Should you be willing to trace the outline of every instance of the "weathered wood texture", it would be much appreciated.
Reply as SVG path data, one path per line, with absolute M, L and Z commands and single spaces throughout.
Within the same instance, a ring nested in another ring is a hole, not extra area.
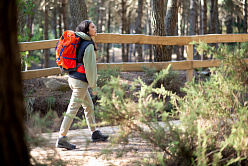
M 206 43 L 219 43 L 238 42 L 247 42 L 248 40 L 248 34 L 225 34 L 227 35 L 221 34 L 206 35 L 192 36 L 163 36 L 165 37 L 157 36 L 139 35 L 131 34 L 133 35 L 127 34 L 98 34 L 95 38 L 95 42 L 98 43 L 117 43 L 121 44 L 124 43 L 131 44 L 129 43 L 141 44 L 145 44 L 166 45 L 187 45 L 192 42 L 195 41 L 203 41 Z M 55 48 L 57 43 L 58 39 L 53 39 L 55 40 L 46 40 L 34 42 L 25 42 L 19 43 L 20 51 L 27 51 L 41 49 Z
M 221 61 L 217 60 L 207 60 L 203 61 L 199 60 L 195 60 L 193 61 L 183 61 L 163 62 L 150 62 L 130 63 L 101 63 L 97 64 L 99 70 L 100 69 L 105 69 L 109 67 L 107 66 L 120 68 L 123 71 L 129 72 L 132 71 L 143 71 L 143 66 L 157 68 L 155 69 L 160 70 L 166 68 L 169 64 L 173 64 L 171 66 L 173 70 L 192 70 L 197 68 L 206 67 L 218 67 Z M 48 76 L 53 75 L 61 74 L 59 67 L 53 67 L 55 68 L 51 68 L 35 70 L 24 71 L 22 72 L 22 76 L 23 80 L 36 78 Z M 246 63 L 248 64 L 248 59 L 245 59 Z
M 118 44 L 127 43 L 146 44 L 169 45 L 187 45 L 187 61 L 169 62 L 154 62 L 132 63 L 124 63 L 102 64 L 98 64 L 98 69 L 106 68 L 107 66 L 114 67 L 114 66 L 119 68 L 123 71 L 143 71 L 142 66 L 153 67 L 159 70 L 165 68 L 170 64 L 172 64 L 172 70 L 187 70 L 187 81 L 191 81 L 193 77 L 193 69 L 197 68 L 206 67 L 216 67 L 220 64 L 220 60 L 211 60 L 199 61 L 193 60 L 193 47 L 190 43 L 194 41 L 202 41 L 206 43 L 217 43 L 240 42 L 248 42 L 248 34 L 226 34 L 228 35 L 220 34 L 207 35 L 193 36 L 163 36 L 165 37 L 157 36 L 140 35 L 120 34 L 98 34 L 94 39 L 96 43 L 120 43 Z M 42 41 L 32 42 L 27 42 L 19 43 L 19 51 L 28 51 L 42 49 L 55 48 L 57 43 L 58 39 L 53 40 Z M 48 76 L 52 75 L 61 74 L 60 69 L 57 67 L 51 68 L 37 70 L 23 71 L 22 76 L 23 79 L 31 79 L 35 78 Z M 246 59 L 246 63 L 248 64 L 248 60 Z

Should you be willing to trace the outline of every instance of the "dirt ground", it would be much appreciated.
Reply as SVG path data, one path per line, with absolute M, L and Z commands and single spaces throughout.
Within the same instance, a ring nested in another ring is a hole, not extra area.
M 44 116 L 50 108 L 56 112 L 58 116 L 56 122 L 50 128 L 52 133 L 44 133 L 41 135 L 47 139 L 42 145 L 31 147 L 31 156 L 39 163 L 51 165 L 81 165 L 94 166 L 117 165 L 121 166 L 132 165 L 140 165 L 142 161 L 146 160 L 146 162 L 154 160 L 154 154 L 152 146 L 138 137 L 129 138 L 129 143 L 123 147 L 121 143 L 118 147 L 111 147 L 111 142 L 91 143 L 90 138 L 91 134 L 87 128 L 81 129 L 77 127 L 71 127 L 68 136 L 70 138 L 70 142 L 76 144 L 77 148 L 74 150 L 67 150 L 54 147 L 58 135 L 58 131 L 63 117 L 63 113 L 65 112 L 68 105 L 71 94 L 71 90 L 63 91 L 56 91 L 48 90 L 43 83 L 43 79 L 49 79 L 47 78 L 40 78 L 28 80 L 24 80 L 23 82 L 25 101 L 30 101 L 30 113 L 39 112 Z M 121 78 L 123 82 L 130 83 L 136 78 L 140 77 L 147 82 L 151 82 L 153 79 L 144 77 L 144 72 L 123 72 Z M 97 128 L 104 134 L 110 135 L 110 140 L 117 135 L 118 126 L 106 126 Z M 67 76 L 49 76 L 63 82 L 67 82 Z M 183 80 L 185 80 L 185 72 L 180 72 L 179 77 Z M 83 117 L 83 110 L 81 108 L 76 116 Z M 29 117 L 27 112 L 27 125 L 32 125 L 28 119 Z M 53 102 L 49 104 L 50 98 L 54 98 Z M 78 122 L 74 119 L 74 123 Z M 129 153 L 122 153 L 127 151 Z M 108 156 L 104 153 L 110 154 Z M 110 147 L 113 150 L 109 150 Z
M 58 133 L 54 132 L 49 134 L 47 133 L 43 134 L 44 137 L 48 138 L 48 141 L 45 146 L 41 147 L 35 147 L 31 148 L 31 153 L 32 157 L 34 157 L 36 161 L 40 163 L 52 165 L 61 162 L 65 165 L 74 165 L 97 166 L 116 165 L 120 166 L 135 165 L 140 165 L 142 161 L 147 160 L 153 160 L 154 156 L 153 147 L 140 139 L 139 137 L 134 138 L 130 138 L 128 144 L 124 146 L 120 145 L 116 147 L 111 147 L 111 142 L 90 143 L 90 132 L 86 129 L 77 129 L 75 130 L 70 130 L 68 137 L 70 138 L 70 142 L 76 144 L 77 148 L 74 150 L 69 150 L 58 148 L 54 148 Z M 98 129 L 103 133 L 110 135 L 110 140 L 114 137 L 119 127 L 115 126 L 113 127 L 102 127 Z M 123 151 L 130 151 L 124 154 Z M 109 150 L 110 147 L 113 150 Z

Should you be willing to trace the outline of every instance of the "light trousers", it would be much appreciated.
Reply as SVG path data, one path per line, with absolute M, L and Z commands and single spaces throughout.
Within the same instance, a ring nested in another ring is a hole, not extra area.
M 66 136 L 72 123 L 73 119 L 73 117 L 75 117 L 80 107 L 82 106 L 84 109 L 85 118 L 88 126 L 89 130 L 93 131 L 97 128 L 95 128 L 95 123 L 94 106 L 92 100 L 88 91 L 88 87 L 89 87 L 88 83 L 84 82 L 80 80 L 69 77 L 68 81 L 69 83 L 70 88 L 72 89 L 72 93 L 69 105 L 68 106 L 66 114 L 61 125 L 60 132 L 62 135 Z

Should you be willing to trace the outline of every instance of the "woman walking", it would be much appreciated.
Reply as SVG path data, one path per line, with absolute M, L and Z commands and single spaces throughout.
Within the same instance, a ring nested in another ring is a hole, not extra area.
M 77 56 L 77 62 L 78 66 L 77 71 L 73 71 L 69 72 L 69 77 L 68 81 L 69 85 L 72 90 L 72 93 L 69 105 L 68 106 L 66 114 L 61 125 L 59 135 L 56 143 L 56 147 L 63 148 L 70 150 L 76 148 L 76 145 L 72 144 L 67 141 L 67 136 L 66 136 L 68 132 L 74 117 L 75 117 L 80 107 L 83 106 L 84 110 L 85 118 L 89 129 L 92 133 L 91 138 L 92 142 L 105 141 L 108 139 L 108 136 L 104 135 L 98 130 L 96 128 L 94 112 L 94 106 L 87 88 L 90 87 L 94 90 L 96 88 L 97 78 L 97 72 L 96 53 L 95 55 L 96 48 L 95 44 L 91 37 L 97 36 L 97 31 L 96 27 L 92 21 L 86 20 L 80 23 L 76 29 L 75 35 L 80 37 L 76 52 Z

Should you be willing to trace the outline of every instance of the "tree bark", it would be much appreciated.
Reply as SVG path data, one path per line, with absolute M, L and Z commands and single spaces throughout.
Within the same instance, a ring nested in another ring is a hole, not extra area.
M 50 1 L 46 0 L 45 1 L 46 4 L 45 5 L 44 18 L 45 16 L 44 21 L 44 39 L 47 40 L 48 40 L 48 2 Z M 50 50 L 46 49 L 44 51 L 45 56 L 44 67 L 47 68 L 49 67 L 49 51 Z
M 24 112 L 25 114 L 21 79 L 21 65 L 17 42 L 17 11 L 16 0 L 9 0 L 7 1 L 0 1 L 0 13 L 3 17 L 0 21 L 0 32 L 5 32 L 0 35 L 0 77 L 0 136 L 0 157 L 1 165 L 15 166 L 18 165 L 27 166 L 31 165 L 29 158 L 29 154 L 27 146 L 24 137 Z
M 175 36 L 175 32 L 178 16 L 178 0 L 169 0 L 167 5 L 167 9 L 165 21 L 165 30 L 166 36 Z M 167 55 L 166 59 L 167 61 L 171 61 L 172 59 L 172 48 L 174 47 L 170 46 L 167 46 Z
M 54 7 L 52 11 L 53 17 L 52 18 L 53 22 L 52 20 L 52 26 L 54 37 L 56 40 L 58 38 L 57 31 L 57 12 L 58 6 L 57 8 L 57 3 L 54 3 Z
M 152 0 L 152 6 L 154 18 L 153 20 L 154 22 L 154 30 L 153 35 L 158 36 L 165 36 L 165 26 L 164 22 L 165 18 L 164 15 L 164 0 Z M 166 60 L 167 55 L 166 46 L 160 45 L 154 45 L 154 61 L 157 62 L 166 61 L 167 59 Z
M 196 11 L 197 7 L 196 0 L 190 0 L 190 33 L 188 34 L 193 35 L 197 34 L 196 33 L 196 13 L 197 15 Z
M 178 10 L 179 12 L 178 11 L 179 16 L 178 17 L 178 25 L 177 23 L 178 29 L 177 27 L 178 34 L 177 32 L 178 36 L 182 36 L 183 32 L 183 23 L 182 25 L 183 21 L 183 0 L 179 0 Z M 177 51 L 178 49 L 177 54 L 177 59 L 175 60 L 179 61 L 184 59 L 183 52 L 184 46 L 177 46 Z
M 201 18 L 202 22 L 201 27 L 201 34 L 207 34 L 207 0 L 201 0 Z
M 136 34 L 142 34 L 142 24 L 143 8 L 143 0 L 138 0 L 137 18 L 136 21 L 136 29 L 135 27 Z M 138 54 L 138 58 L 137 56 L 138 62 L 143 62 L 144 60 L 143 61 L 142 49 L 142 45 L 138 44 L 135 45 L 136 48 L 135 48 Z
M 152 23 L 151 19 L 152 15 L 152 11 L 147 9 L 147 13 L 148 13 L 147 19 L 148 25 L 147 24 L 148 29 L 148 33 L 151 37 L 152 33 Z M 153 61 L 153 57 L 152 59 L 153 55 L 153 48 L 152 50 L 153 46 L 154 45 L 149 44 L 151 45 L 148 45 L 149 53 L 149 62 L 152 62 Z M 150 5 L 152 8 L 152 1 L 150 1 Z
M 70 11 L 71 17 L 71 23 L 70 28 L 71 30 L 75 30 L 76 28 L 79 24 L 80 23 L 84 20 L 88 20 L 87 6 L 86 5 L 85 0 L 69 0 Z
M 211 0 L 211 4 L 210 15 L 211 20 L 210 18 L 210 26 L 209 31 L 210 29 L 210 34 L 215 34 L 216 32 L 216 26 L 217 12 L 218 8 L 217 7 L 218 3 L 217 1 L 219 0 Z
M 243 12 L 244 10 L 243 14 L 244 18 L 243 23 L 243 33 L 247 33 L 247 0 L 243 0 Z
M 67 10 L 67 5 L 66 0 L 62 0 L 62 12 L 64 27 L 64 31 L 68 30 L 68 25 L 67 14 L 66 10 L 67 12 L 66 8 Z
M 108 33 L 110 33 L 111 23 L 111 19 L 112 19 L 111 15 L 112 1 L 110 1 L 109 4 L 110 7 L 108 9 L 108 18 L 107 25 Z M 107 63 L 110 63 L 110 56 L 109 51 L 110 47 L 110 43 L 107 43 L 106 51 L 107 53 L 106 57 L 107 59 Z
M 121 14 L 122 26 L 121 30 L 122 34 L 126 34 L 127 32 L 127 9 L 126 0 L 122 0 L 121 3 L 121 10 L 122 8 Z M 127 48 L 126 50 L 127 46 L 126 44 L 122 44 L 122 61 L 124 62 L 128 62 L 128 57 Z

